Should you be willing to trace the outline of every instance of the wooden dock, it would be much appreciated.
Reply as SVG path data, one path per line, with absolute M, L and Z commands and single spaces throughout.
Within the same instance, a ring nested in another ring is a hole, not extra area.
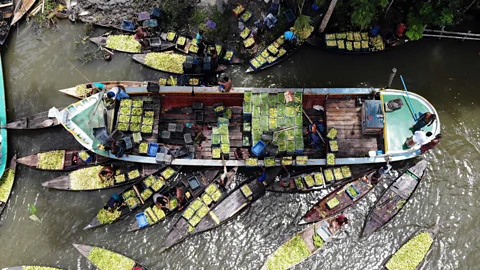
M 362 119 L 361 114 L 361 107 L 355 107 L 355 100 L 333 99 L 329 99 L 326 103 L 326 129 L 334 127 L 338 130 L 337 139 L 339 148 L 339 152 L 335 155 L 340 158 L 345 157 L 354 157 L 365 156 L 370 151 L 379 149 L 376 135 L 363 135 L 361 123 Z

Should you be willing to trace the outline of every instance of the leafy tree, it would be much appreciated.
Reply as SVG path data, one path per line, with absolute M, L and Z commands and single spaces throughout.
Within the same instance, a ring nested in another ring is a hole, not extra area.
M 353 0 L 351 3 L 351 7 L 353 10 L 351 17 L 351 21 L 352 25 L 359 28 L 363 30 L 372 25 L 372 22 L 377 18 L 379 13 L 389 4 L 389 0 Z

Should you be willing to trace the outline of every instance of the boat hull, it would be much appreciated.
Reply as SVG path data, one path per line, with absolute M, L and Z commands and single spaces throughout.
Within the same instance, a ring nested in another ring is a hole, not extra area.
M 84 257 L 90 261 L 89 255 L 92 251 L 92 250 L 97 247 L 87 245 L 79 244 L 73 244 L 73 245 Z M 148 270 L 147 268 L 143 266 L 139 263 L 135 261 L 134 260 L 135 264 L 134 267 L 131 268 L 137 267 L 141 269 L 142 270 Z M 127 257 L 121 254 L 117 253 L 119 255 L 123 257 Z M 116 268 L 114 264 L 111 269 L 115 269 Z M 91 261 L 94 265 L 95 265 L 95 263 Z M 118 267 L 121 267 L 119 264 Z
M 3 180 L 4 177 L 8 177 L 8 173 L 9 174 L 13 173 L 13 181 L 10 186 L 7 186 L 6 189 L 9 190 L 8 195 L 5 201 L 0 201 L 0 217 L 6 207 L 10 197 L 15 182 L 15 178 L 16 164 L 17 164 L 16 159 L 16 155 L 11 159 L 9 167 L 4 172 L 1 180 Z M 0 186 L 3 185 L 7 184 L 6 183 L 2 181 L 0 184 Z

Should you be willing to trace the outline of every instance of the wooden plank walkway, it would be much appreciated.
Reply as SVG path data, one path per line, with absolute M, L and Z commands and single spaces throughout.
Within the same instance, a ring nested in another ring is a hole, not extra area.
M 361 107 L 355 107 L 355 100 L 333 100 L 327 100 L 326 105 L 326 123 L 327 129 L 333 127 L 338 130 L 337 138 L 339 147 L 339 152 L 335 155 L 338 157 L 354 157 L 364 155 L 370 151 L 378 149 L 377 137 L 372 135 L 363 135 L 361 127 Z

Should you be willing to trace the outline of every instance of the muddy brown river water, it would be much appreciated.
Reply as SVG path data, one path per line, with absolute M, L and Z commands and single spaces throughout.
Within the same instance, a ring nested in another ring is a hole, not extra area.
M 380 269 L 381 264 L 406 238 L 417 230 L 440 224 L 441 231 L 422 269 L 479 269 L 480 236 L 477 229 L 480 222 L 478 192 L 480 188 L 480 43 L 425 39 L 390 51 L 368 55 L 347 55 L 325 52 L 307 46 L 279 66 L 257 74 L 244 74 L 245 67 L 236 67 L 228 72 L 236 86 L 269 87 L 381 87 L 386 85 L 390 71 L 395 66 L 404 77 L 409 90 L 425 96 L 436 108 L 441 119 L 443 139 L 440 146 L 424 156 L 429 162 L 427 174 L 413 198 L 392 222 L 367 239 L 359 238 L 365 217 L 375 200 L 399 172 L 395 171 L 358 205 L 346 212 L 353 216 L 344 233 L 324 250 L 311 257 L 295 269 Z M 304 227 L 296 226 L 297 221 L 322 194 L 288 195 L 268 194 L 237 218 L 222 227 L 192 238 L 163 253 L 157 252 L 175 219 L 135 233 L 125 232 L 133 217 L 125 219 L 110 226 L 88 231 L 82 230 L 114 190 L 75 193 L 57 191 L 44 188 L 39 184 L 62 173 L 38 171 L 18 165 L 18 174 L 13 195 L 0 221 L 0 266 L 33 265 L 57 266 L 66 269 L 95 269 L 73 248 L 72 243 L 97 245 L 126 254 L 152 269 L 259 269 L 269 255 L 284 241 Z M 34 31 L 30 24 L 24 22 L 12 29 L 11 36 L 2 53 L 9 120 L 72 103 L 76 100 L 59 93 L 58 89 L 86 82 L 66 59 L 72 62 L 89 80 L 154 80 L 159 74 L 133 62 L 127 54 L 116 53 L 111 62 L 96 60 L 82 66 L 74 57 L 82 56 L 86 49 L 83 45 L 75 46 L 74 41 L 79 41 L 84 34 L 82 25 L 63 21 L 56 30 Z M 24 156 L 34 152 L 60 148 L 76 148 L 77 144 L 68 132 L 60 127 L 38 132 L 9 131 L 9 155 Z M 29 219 L 28 204 L 35 204 L 42 224 Z M 393 88 L 402 88 L 398 76 L 394 81 Z

